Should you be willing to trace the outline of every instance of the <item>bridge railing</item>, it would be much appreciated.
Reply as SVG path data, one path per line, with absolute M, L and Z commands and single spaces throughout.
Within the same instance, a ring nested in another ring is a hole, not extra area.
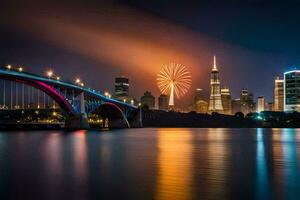
M 137 106 L 112 98 L 106 96 L 101 93 L 101 92 L 91 88 L 84 86 L 77 85 L 66 81 L 61 80 L 60 78 L 58 79 L 43 76 L 23 71 L 23 69 L 21 70 L 11 68 L 9 69 L 5 68 L 7 69 L 0 69 L 0 75 L 14 77 L 18 77 L 22 79 L 37 80 L 42 81 L 51 85 L 59 87 L 64 87 L 76 90 L 82 92 L 86 93 L 86 95 L 96 97 L 94 98 L 99 98 L 105 101 L 114 103 L 135 109 L 137 109 Z

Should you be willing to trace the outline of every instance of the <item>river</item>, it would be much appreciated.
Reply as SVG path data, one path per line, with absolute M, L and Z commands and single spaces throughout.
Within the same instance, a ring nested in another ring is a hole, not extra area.
M 56 131 L 40 131 L 0 132 L 0 199 L 106 199 L 152 199 L 159 200 L 222 199 L 299 199 L 300 193 L 300 129 L 227 129 L 171 128 L 143 128 L 139 129 L 124 129 L 108 131 L 76 131 L 72 132 Z

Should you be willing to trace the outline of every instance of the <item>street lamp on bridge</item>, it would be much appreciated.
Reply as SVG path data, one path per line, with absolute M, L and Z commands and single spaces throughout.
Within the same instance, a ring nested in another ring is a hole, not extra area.
M 110 93 L 106 91 L 104 94 L 106 96 L 104 97 L 111 98 L 111 94 Z
M 78 78 L 76 78 L 75 82 L 76 84 L 80 84 L 81 80 Z
M 76 78 L 75 81 L 76 84 L 82 87 L 84 87 L 84 83 L 82 82 L 80 78 Z
M 47 73 L 48 78 L 51 78 L 53 75 L 53 71 L 51 70 L 50 69 Z

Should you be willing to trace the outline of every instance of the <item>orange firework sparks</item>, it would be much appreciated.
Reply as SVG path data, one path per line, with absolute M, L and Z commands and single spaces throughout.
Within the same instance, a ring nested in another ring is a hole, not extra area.
M 159 73 L 157 77 L 157 83 L 160 90 L 163 94 L 171 95 L 170 96 L 169 105 L 174 107 L 174 92 L 177 98 L 179 98 L 185 94 L 187 92 L 191 85 L 192 81 L 190 72 L 187 69 L 184 65 L 175 63 L 172 63 L 164 65 L 163 66 Z

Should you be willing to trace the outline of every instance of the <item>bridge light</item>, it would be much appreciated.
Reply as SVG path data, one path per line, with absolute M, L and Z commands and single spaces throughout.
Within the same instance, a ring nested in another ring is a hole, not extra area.
M 141 105 L 141 103 L 138 103 L 139 108 Z
M 131 104 L 133 105 L 134 104 L 134 100 L 131 100 Z
M 79 78 L 76 78 L 75 83 L 79 84 L 81 81 Z
M 56 80 L 58 80 L 59 82 L 60 78 L 59 75 L 58 77 L 57 75 Z
M 126 103 L 126 99 L 123 99 L 123 102 Z
M 12 67 L 11 65 L 7 65 L 6 67 L 9 71 Z
M 18 69 L 19 72 L 22 72 L 23 70 L 22 66 L 21 68 L 20 66 Z
M 107 98 L 111 98 L 111 94 L 109 92 L 105 92 L 104 94 Z
M 53 74 L 53 70 L 52 72 L 51 70 L 47 72 L 47 76 L 50 78 L 51 78 Z
M 81 82 L 80 85 L 82 88 L 84 85 L 84 83 Z

